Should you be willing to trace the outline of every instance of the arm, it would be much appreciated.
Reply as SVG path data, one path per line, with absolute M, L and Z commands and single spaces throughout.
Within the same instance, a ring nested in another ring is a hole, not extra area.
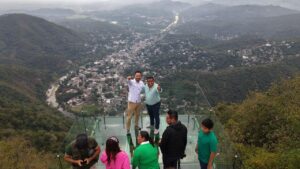
M 102 163 L 106 163 L 107 159 L 107 156 L 105 151 L 104 151 L 101 156 L 100 159 Z
M 132 84 L 131 79 L 132 81 L 132 77 L 130 76 L 128 76 L 127 79 L 128 86 L 130 86 Z
M 145 83 L 142 87 L 141 93 L 145 93 Z
M 216 155 L 217 149 L 217 139 L 215 138 L 216 139 L 212 139 L 210 142 L 210 151 L 211 151 L 209 160 L 208 165 L 208 169 L 212 169 L 213 167 L 213 162 Z
M 165 152 L 166 146 L 168 142 L 168 137 L 169 133 L 168 135 L 168 129 L 166 129 L 162 136 L 162 138 L 159 144 L 159 146 L 161 150 L 162 154 L 166 153 Z
M 81 163 L 84 161 L 82 160 L 73 160 L 71 155 L 65 154 L 64 159 L 65 161 L 71 164 L 75 164 L 79 166 L 83 166 L 82 165 Z
M 185 126 L 185 131 L 183 139 L 185 140 L 183 140 L 184 144 L 184 153 L 186 148 L 187 142 L 187 128 Z
M 162 89 L 160 85 L 158 84 L 157 88 L 157 92 L 162 93 Z
M 86 163 L 88 164 L 92 161 L 97 158 L 100 153 L 101 149 L 100 150 L 100 146 L 97 146 L 95 149 L 95 153 L 90 157 L 85 159 L 84 161 L 88 162 Z
M 208 169 L 213 169 L 213 161 L 216 155 L 216 153 L 215 152 L 211 152 L 208 164 Z
M 71 144 L 67 146 L 65 151 L 64 160 L 69 163 L 74 165 L 81 166 L 82 166 L 82 164 L 83 160 L 74 160 L 72 156 L 73 156 L 72 150 L 73 144 Z
M 195 149 L 195 151 L 198 155 L 198 143 L 197 142 Z
M 139 167 L 139 153 L 137 148 L 133 155 L 133 157 L 131 161 L 131 163 L 133 167 L 133 169 L 135 169 L 138 165 Z

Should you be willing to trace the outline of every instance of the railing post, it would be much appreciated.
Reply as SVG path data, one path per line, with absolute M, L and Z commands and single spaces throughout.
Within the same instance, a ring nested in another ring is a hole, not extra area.
M 105 131 L 107 129 L 106 122 L 106 116 L 104 114 L 104 121 Z
M 195 130 L 196 126 L 196 120 L 194 116 L 193 118 L 192 118 L 194 123 L 193 124 L 193 130 Z
M 143 128 L 143 113 L 139 112 L 140 113 L 141 123 L 141 128 Z
M 84 116 L 83 113 L 83 111 L 81 111 L 83 122 L 85 130 L 86 135 L 87 133 L 87 129 Z
M 124 111 L 122 118 L 123 125 L 123 129 L 125 129 L 125 113 Z
M 233 163 L 233 167 L 232 165 L 233 169 L 237 168 L 236 167 L 236 163 L 238 156 L 239 155 L 235 154 Z
M 59 168 L 62 169 L 63 169 L 62 163 L 61 160 L 59 153 L 57 156 L 59 163 Z

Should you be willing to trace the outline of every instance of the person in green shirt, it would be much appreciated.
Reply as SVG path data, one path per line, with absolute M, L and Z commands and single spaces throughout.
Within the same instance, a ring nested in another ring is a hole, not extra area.
M 99 146 L 95 139 L 89 137 L 85 134 L 79 134 L 73 142 L 66 147 L 66 151 L 65 153 L 64 160 L 69 163 L 73 165 L 73 169 L 95 169 L 95 164 L 98 162 L 99 158 L 100 151 L 101 151 Z
M 158 148 L 154 145 L 153 141 L 150 137 L 148 132 L 146 131 L 140 131 L 139 135 L 138 136 L 138 142 L 140 145 L 135 149 L 131 163 L 134 169 L 137 167 L 140 169 L 159 169 L 159 165 L 158 160 L 159 153 Z
M 208 119 L 204 119 L 201 124 L 201 129 L 199 132 L 198 139 L 195 151 L 198 155 L 198 159 L 200 163 L 201 169 L 213 169 L 213 162 L 217 152 L 217 147 L 218 141 L 213 131 L 212 131 L 214 123 L 213 122 L 211 119 L 207 118 Z

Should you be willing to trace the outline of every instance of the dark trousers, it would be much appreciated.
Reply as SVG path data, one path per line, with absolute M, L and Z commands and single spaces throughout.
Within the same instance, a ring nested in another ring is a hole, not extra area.
M 207 169 L 208 165 L 208 164 L 201 161 L 200 160 L 200 165 L 201 169 Z
M 180 168 L 179 163 L 178 164 L 179 160 L 180 159 L 174 158 L 167 158 L 163 157 L 163 161 L 164 169 L 176 169 Z
M 161 102 L 159 102 L 153 105 L 146 105 L 148 113 L 150 117 L 150 125 L 153 126 L 155 125 L 155 129 L 159 129 L 160 121 L 159 113 Z

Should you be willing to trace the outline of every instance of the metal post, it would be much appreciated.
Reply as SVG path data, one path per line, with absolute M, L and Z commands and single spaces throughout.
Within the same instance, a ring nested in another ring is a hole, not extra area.
M 105 131 L 107 129 L 106 122 L 106 116 L 104 114 L 104 121 Z
M 193 130 L 195 130 L 196 126 L 196 120 L 194 116 L 193 118 L 192 118 L 194 123 L 193 124 Z
M 123 125 L 123 129 L 125 129 L 125 113 L 124 111 L 122 118 Z
M 82 117 L 85 130 L 86 135 L 87 133 L 87 129 L 84 116 L 83 113 L 84 112 L 80 112 L 82 113 Z
M 190 122 L 190 113 L 188 113 L 188 125 Z
M 57 157 L 59 161 L 59 168 L 62 169 L 63 169 L 62 163 L 61 160 L 60 155 L 57 155 Z
M 140 112 L 141 122 L 141 128 L 143 128 L 143 113 Z
M 232 165 L 233 169 L 237 168 L 236 167 L 236 163 L 238 156 L 239 155 L 235 154 L 233 163 L 233 167 Z

